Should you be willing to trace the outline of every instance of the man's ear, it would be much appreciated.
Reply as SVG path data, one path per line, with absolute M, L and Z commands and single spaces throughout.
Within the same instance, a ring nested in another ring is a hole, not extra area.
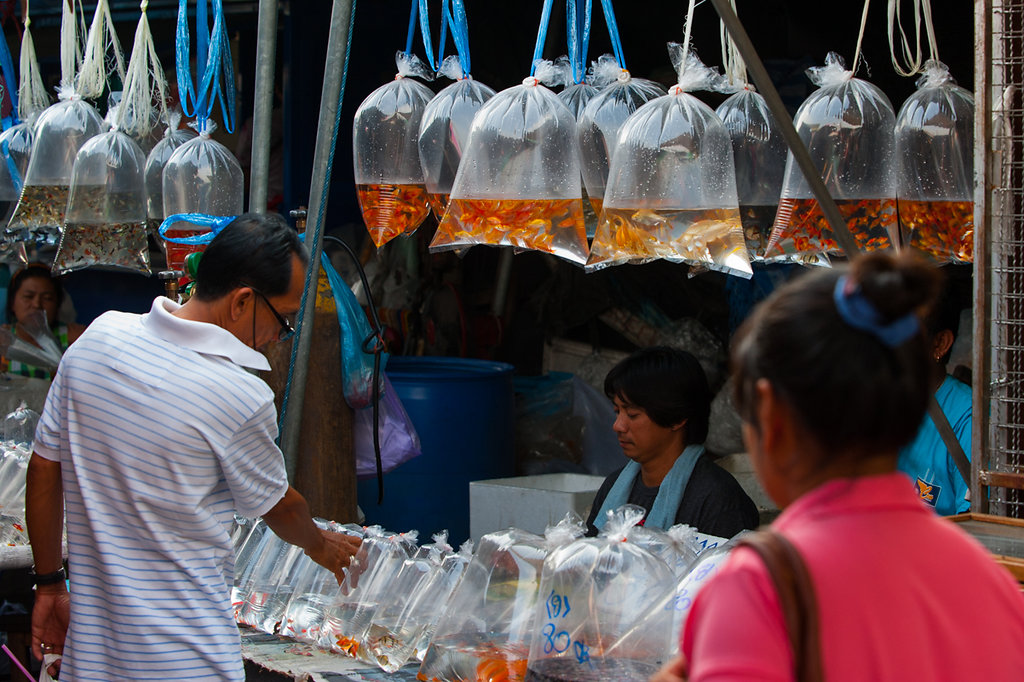
M 251 288 L 242 286 L 234 290 L 228 295 L 229 314 L 231 321 L 237 321 L 243 317 L 248 311 L 250 306 L 254 303 L 255 294 Z
M 672 431 L 677 431 L 685 427 L 689 419 L 684 419 L 679 422 L 673 425 L 671 428 Z

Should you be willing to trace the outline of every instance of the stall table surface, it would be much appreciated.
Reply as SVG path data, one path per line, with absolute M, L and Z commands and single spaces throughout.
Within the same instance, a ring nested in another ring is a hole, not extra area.
M 299 642 L 289 638 L 266 634 L 244 626 L 239 626 L 241 637 L 243 658 L 247 664 L 247 670 L 254 665 L 269 673 L 277 673 L 281 677 L 267 676 L 258 680 L 288 679 L 316 682 L 410 682 L 415 681 L 420 662 L 414 661 L 394 673 L 388 673 L 377 667 L 349 657 L 326 652 L 309 643 Z M 253 679 L 247 673 L 247 680 Z

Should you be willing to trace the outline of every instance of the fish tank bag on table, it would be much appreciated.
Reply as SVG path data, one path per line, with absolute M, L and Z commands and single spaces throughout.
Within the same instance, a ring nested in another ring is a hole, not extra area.
M 547 529 L 544 537 L 515 528 L 483 535 L 460 583 L 450 599 L 436 628 L 419 670 L 418 679 L 445 682 L 468 680 L 522 682 L 526 673 L 527 661 L 532 637 L 540 577 L 545 557 L 554 549 L 569 543 L 584 533 L 583 523 L 577 518 L 570 517 Z
M 937 263 L 973 263 L 974 238 L 973 167 L 974 98 L 970 92 L 956 85 L 944 63 L 929 60 L 925 65 L 917 90 L 901 107 L 895 126 L 898 213 L 903 247 L 910 249 Z
M 357 656 L 361 637 L 369 626 L 370 619 L 382 601 L 392 598 L 388 586 L 401 569 L 405 560 L 414 555 L 417 549 L 417 530 L 395 535 L 376 526 L 367 529 L 362 545 L 350 564 L 345 580 L 326 608 L 317 643 L 321 648 L 353 656 Z
M 224 146 L 210 137 L 212 122 L 207 121 L 207 128 L 195 138 L 180 145 L 165 163 L 163 174 L 163 209 L 165 218 L 177 214 L 198 214 L 223 217 L 240 215 L 243 211 L 244 194 L 242 169 L 233 154 Z M 182 244 L 165 239 L 168 268 L 175 270 L 184 270 L 184 259 L 190 253 L 203 250 L 206 246 Z M 182 221 L 176 221 L 160 227 L 164 238 L 182 238 L 193 237 L 209 232 L 211 228 Z
M 602 213 L 586 266 L 588 271 L 625 263 L 639 264 L 662 259 L 749 277 L 752 273 L 740 221 L 731 141 L 724 125 L 712 109 L 688 92 L 695 89 L 717 89 L 722 78 L 703 65 L 694 53 L 683 54 L 681 46 L 672 43 L 669 50 L 681 80 L 667 95 L 651 100 L 632 113 L 620 129 L 609 172 Z
M 836 53 L 828 53 L 825 66 L 808 69 L 808 76 L 819 88 L 800 105 L 794 120 L 795 126 L 858 246 L 865 251 L 895 248 L 897 236 L 895 169 L 894 112 L 885 94 L 871 83 L 854 77 Z M 778 211 L 765 254 L 765 260 L 828 265 L 828 254 L 841 254 L 841 249 L 822 210 L 802 172 L 789 152 Z
M 544 562 L 526 676 L 526 682 L 569 682 L 596 680 L 646 681 L 670 658 L 671 613 L 651 611 L 673 588 L 673 573 L 664 561 L 630 539 L 631 533 L 646 511 L 630 504 L 610 513 L 610 518 L 599 537 L 581 539 L 551 552 Z
M 549 253 L 579 265 L 585 264 L 588 248 L 583 219 L 581 182 L 575 117 L 552 91 L 540 84 L 544 74 L 538 69 L 538 76 L 525 79 L 522 84 L 502 91 L 489 100 L 476 115 L 454 185 L 448 210 L 428 248 L 432 251 L 459 249 L 481 244 Z
M 86 141 L 99 134 L 104 128 L 104 123 L 93 107 L 74 93 L 71 88 L 63 88 L 60 93 L 62 99 L 42 112 L 36 122 L 32 151 L 18 203 L 4 233 L 5 239 L 19 240 L 43 250 L 56 248 L 64 221 L 74 163 L 79 151 Z
M 53 263 L 54 272 L 60 274 L 95 266 L 124 270 L 147 275 L 151 274 L 146 224 L 146 210 L 144 176 L 145 156 L 138 144 L 129 136 L 115 129 L 92 138 L 83 145 L 76 158 L 72 173 L 70 193 L 59 247 Z
M 432 91 L 413 77 L 433 78 L 424 65 L 413 55 L 399 51 L 396 56 L 398 73 L 394 80 L 376 89 L 361 103 L 354 116 L 353 127 L 354 174 L 358 200 L 365 224 L 374 244 L 379 248 L 398 235 L 415 232 L 430 211 L 419 154 L 418 142 L 421 120 L 427 105 L 434 96 Z
M 363 636 L 357 654 L 360 659 L 377 665 L 386 672 L 395 672 L 412 658 L 422 659 L 433 628 L 440 617 L 471 556 L 471 542 L 457 552 L 453 552 L 444 534 L 434 535 L 434 542 L 419 548 L 413 557 L 406 559 L 391 585 L 393 598 L 382 603 L 372 617 L 369 627 Z
M 748 252 L 753 263 L 764 261 L 766 247 L 771 234 L 777 211 L 786 166 L 787 148 L 782 134 L 763 97 L 749 86 L 731 96 L 716 109 L 716 113 L 723 122 L 732 140 L 737 191 L 744 236 Z
M 299 641 L 316 642 L 324 619 L 324 611 L 327 604 L 339 590 L 339 586 L 332 571 L 305 557 L 295 569 L 292 594 L 285 606 L 279 630 L 280 635 L 291 637 Z M 363 527 L 353 524 L 336 524 L 332 522 L 329 526 L 332 530 L 356 537 L 362 538 L 365 532 Z

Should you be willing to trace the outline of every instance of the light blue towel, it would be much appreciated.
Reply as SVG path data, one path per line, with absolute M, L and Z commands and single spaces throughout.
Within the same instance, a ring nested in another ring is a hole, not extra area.
M 686 447 L 662 482 L 654 503 L 646 518 L 644 525 L 648 527 L 666 530 L 675 524 L 676 513 L 697 460 L 705 451 L 704 444 L 694 444 Z M 620 473 L 605 499 L 594 522 L 595 527 L 602 531 L 608 519 L 607 512 L 615 509 L 627 503 L 635 480 L 642 470 L 637 462 L 631 460 Z

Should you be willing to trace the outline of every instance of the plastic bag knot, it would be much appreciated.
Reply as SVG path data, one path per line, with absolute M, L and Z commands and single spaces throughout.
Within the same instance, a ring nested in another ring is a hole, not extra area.
M 826 58 L 824 66 L 818 67 L 812 67 L 806 70 L 807 77 L 818 87 L 826 87 L 838 85 L 853 78 L 853 72 L 845 68 L 845 64 L 841 56 L 834 52 L 829 52 Z
M 919 89 L 939 87 L 947 85 L 956 85 L 955 80 L 950 73 L 948 67 L 943 63 L 937 60 L 928 59 L 924 64 L 921 77 L 917 80 L 916 85 Z
M 400 77 L 418 77 L 429 82 L 434 79 L 434 74 L 419 58 L 410 53 L 400 51 L 396 53 L 395 61 L 398 73 L 396 79 Z

